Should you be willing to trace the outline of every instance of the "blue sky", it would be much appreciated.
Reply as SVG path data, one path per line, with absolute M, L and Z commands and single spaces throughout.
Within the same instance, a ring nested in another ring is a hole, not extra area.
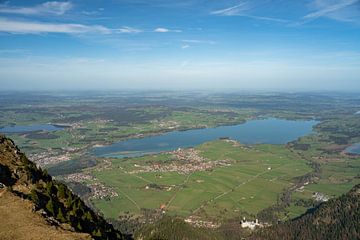
M 38 90 L 57 89 L 130 89 L 135 88 L 148 89 L 279 90 L 303 91 L 310 90 L 328 90 L 360 91 L 360 0 L 308 0 L 300 1 L 278 0 L 230 0 L 226 1 L 214 0 L 116 0 L 102 1 L 98 0 L 48 1 L 0 1 L 0 89 Z

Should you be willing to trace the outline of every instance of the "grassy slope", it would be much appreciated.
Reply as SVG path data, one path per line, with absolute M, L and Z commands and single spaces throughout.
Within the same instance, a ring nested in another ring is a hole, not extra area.
M 27 199 L 32 201 L 36 207 L 35 209 L 45 211 L 47 219 L 51 217 L 57 220 L 58 222 L 66 225 L 70 224 L 75 231 L 89 233 L 94 239 L 124 239 L 124 236 L 88 207 L 80 198 L 75 195 L 64 185 L 52 179 L 47 173 L 36 167 L 34 163 L 28 160 L 26 156 L 17 148 L 11 140 L 0 135 L 0 182 L 4 184 L 15 194 L 23 199 Z M 16 224 L 9 228 L 17 233 Z
M 51 226 L 39 213 L 31 212 L 34 205 L 31 201 L 25 200 L 22 199 L 4 189 L 0 189 L 0 239 L 6 240 L 21 239 L 38 239 L 69 240 L 79 240 L 92 239 L 89 234 L 77 233 L 63 229 L 59 227 Z

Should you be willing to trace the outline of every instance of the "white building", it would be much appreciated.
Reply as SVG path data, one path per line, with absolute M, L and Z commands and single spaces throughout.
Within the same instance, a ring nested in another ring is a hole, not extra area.
M 254 221 L 246 221 L 245 217 L 242 222 L 241 220 L 241 227 L 244 228 L 250 228 L 252 230 L 256 229 L 254 228 L 257 227 L 262 227 L 263 225 L 258 222 L 258 219 L 257 219 Z

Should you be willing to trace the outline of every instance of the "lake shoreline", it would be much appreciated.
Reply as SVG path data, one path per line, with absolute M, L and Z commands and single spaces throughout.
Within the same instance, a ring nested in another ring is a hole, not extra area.
M 258 144 L 262 143 L 279 144 L 284 144 L 286 143 L 313 132 L 314 128 L 320 121 L 312 120 L 288 120 L 273 118 L 255 118 L 236 125 L 221 125 L 211 128 L 203 128 L 184 130 L 177 130 L 157 132 L 152 134 L 136 134 L 137 138 L 131 137 L 119 141 L 102 147 L 95 147 L 90 150 L 91 153 L 97 157 L 114 157 L 111 152 L 121 153 L 122 152 L 142 152 L 147 156 L 146 152 L 156 153 L 170 151 L 179 148 L 183 148 L 192 147 L 207 141 L 215 140 L 221 138 L 229 138 L 245 144 Z M 259 131 L 265 132 L 265 138 L 258 135 L 253 137 L 254 133 L 247 128 L 249 127 L 259 134 Z M 283 124 L 288 128 L 286 131 L 282 130 L 282 135 L 278 137 L 279 132 L 274 130 L 277 128 L 281 130 Z M 123 158 L 131 155 L 130 153 L 125 155 L 117 156 L 119 158 Z M 240 138 L 233 131 L 241 131 Z M 134 147 L 129 146 L 129 144 L 139 145 Z M 159 141 L 154 144 L 152 140 Z M 274 125 L 267 127 L 266 124 Z M 259 127 L 263 128 L 261 130 L 257 129 Z M 294 126 L 296 130 L 294 134 Z M 241 134 L 245 135 L 245 139 Z M 189 135 L 194 134 L 193 137 Z M 290 130 L 291 130 L 291 134 L 289 135 Z

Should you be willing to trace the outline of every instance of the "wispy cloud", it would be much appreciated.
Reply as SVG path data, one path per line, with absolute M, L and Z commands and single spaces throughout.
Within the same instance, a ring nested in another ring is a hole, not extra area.
M 182 44 L 182 49 L 186 49 L 189 48 L 193 46 L 199 45 L 203 45 L 203 44 L 207 45 L 211 44 L 210 45 L 216 44 L 216 42 L 215 41 L 205 40 L 189 39 L 183 39 L 185 40 L 181 40 Z
M 143 32 L 142 30 L 126 26 L 123 27 L 118 29 L 117 28 L 118 32 L 123 33 L 138 33 Z
M 171 30 L 173 29 L 169 29 L 160 27 L 155 29 L 154 28 L 154 32 L 160 33 L 175 32 L 182 32 L 182 30 L 175 29 Z
M 31 51 L 27 49 L 0 49 L 0 55 L 11 55 L 15 54 L 13 55 L 18 54 L 29 54 Z
M 356 3 L 360 3 L 360 1 L 358 0 L 342 0 L 332 1 L 330 4 L 329 1 L 319 0 L 315 0 L 313 3 L 314 7 L 315 5 L 316 10 L 304 16 L 303 15 L 302 21 L 298 24 L 300 25 L 304 24 L 322 17 L 326 17 L 342 21 L 349 21 L 347 22 L 353 21 L 352 17 L 354 17 L 354 12 L 357 17 L 359 17 L 360 15 L 359 9 L 355 9 L 355 11 L 352 11 L 350 15 L 349 11 L 345 11 L 345 10 L 349 10 L 349 8 L 353 8 Z
M 42 15 L 49 14 L 58 15 L 62 15 L 64 14 L 71 9 L 72 9 L 73 5 L 71 2 L 67 2 L 49 1 L 36 6 L 28 7 L 11 6 L 7 4 L 4 4 L 0 5 L 0 13 L 14 14 L 29 15 Z
M 245 1 L 237 5 L 228 8 L 212 11 L 210 13 L 211 15 L 226 16 L 236 16 L 245 17 L 257 20 L 264 21 L 269 21 L 281 23 L 287 23 L 290 21 L 285 19 L 273 17 L 264 16 L 260 16 L 249 13 L 253 11 L 250 10 L 254 10 L 256 4 Z
M 3 32 L 19 34 L 30 34 L 53 33 L 78 34 L 92 33 L 101 34 L 110 34 L 125 33 L 123 34 L 139 33 L 143 32 L 142 30 L 126 26 L 117 29 L 113 29 L 100 25 L 87 25 L 75 23 L 55 23 L 41 22 L 25 21 L 21 21 L 4 18 L 0 18 L 0 32 Z
M 328 5 L 323 8 L 318 10 L 314 12 L 312 12 L 304 16 L 303 19 L 314 19 L 325 16 L 331 13 L 333 13 L 340 10 L 359 2 L 359 0 L 342 0 L 340 1 L 339 1 L 335 4 Z
M 56 33 L 78 34 L 83 33 L 94 33 L 109 34 L 113 31 L 106 27 L 99 25 L 94 25 L 72 24 L 73 23 L 65 24 L 51 23 L 35 22 L 21 21 L 11 20 L 4 18 L 0 18 L 0 32 L 4 32 L 22 34 Z
M 216 42 L 215 41 L 207 40 L 202 40 L 190 39 L 186 39 L 181 41 L 185 43 L 198 44 L 216 44 Z
M 250 9 L 248 2 L 241 2 L 240 4 L 230 7 L 224 9 L 214 10 L 216 11 L 212 11 L 209 13 L 213 15 L 228 16 L 235 16 L 240 14 Z
M 319 18 L 324 17 L 330 18 L 336 20 L 347 22 L 356 22 L 360 23 L 360 8 L 356 8 L 355 5 L 360 2 L 360 0 L 312 0 L 310 6 L 312 7 L 313 11 L 301 17 L 297 20 L 292 20 L 270 16 L 257 15 L 256 10 L 261 7 L 258 3 L 254 2 L 244 1 L 234 6 L 209 12 L 211 15 L 224 16 L 236 16 L 250 18 L 255 20 L 264 21 L 268 21 L 272 22 L 285 24 L 288 26 L 299 26 L 315 20 Z
M 282 23 L 288 23 L 291 21 L 286 19 L 280 18 L 268 17 L 264 16 L 260 16 L 254 15 L 245 14 L 243 15 L 239 15 L 241 16 L 251 18 L 256 20 L 267 21 Z
M 86 11 L 84 10 L 80 12 L 83 14 L 89 16 L 94 16 L 99 14 L 99 11 Z

